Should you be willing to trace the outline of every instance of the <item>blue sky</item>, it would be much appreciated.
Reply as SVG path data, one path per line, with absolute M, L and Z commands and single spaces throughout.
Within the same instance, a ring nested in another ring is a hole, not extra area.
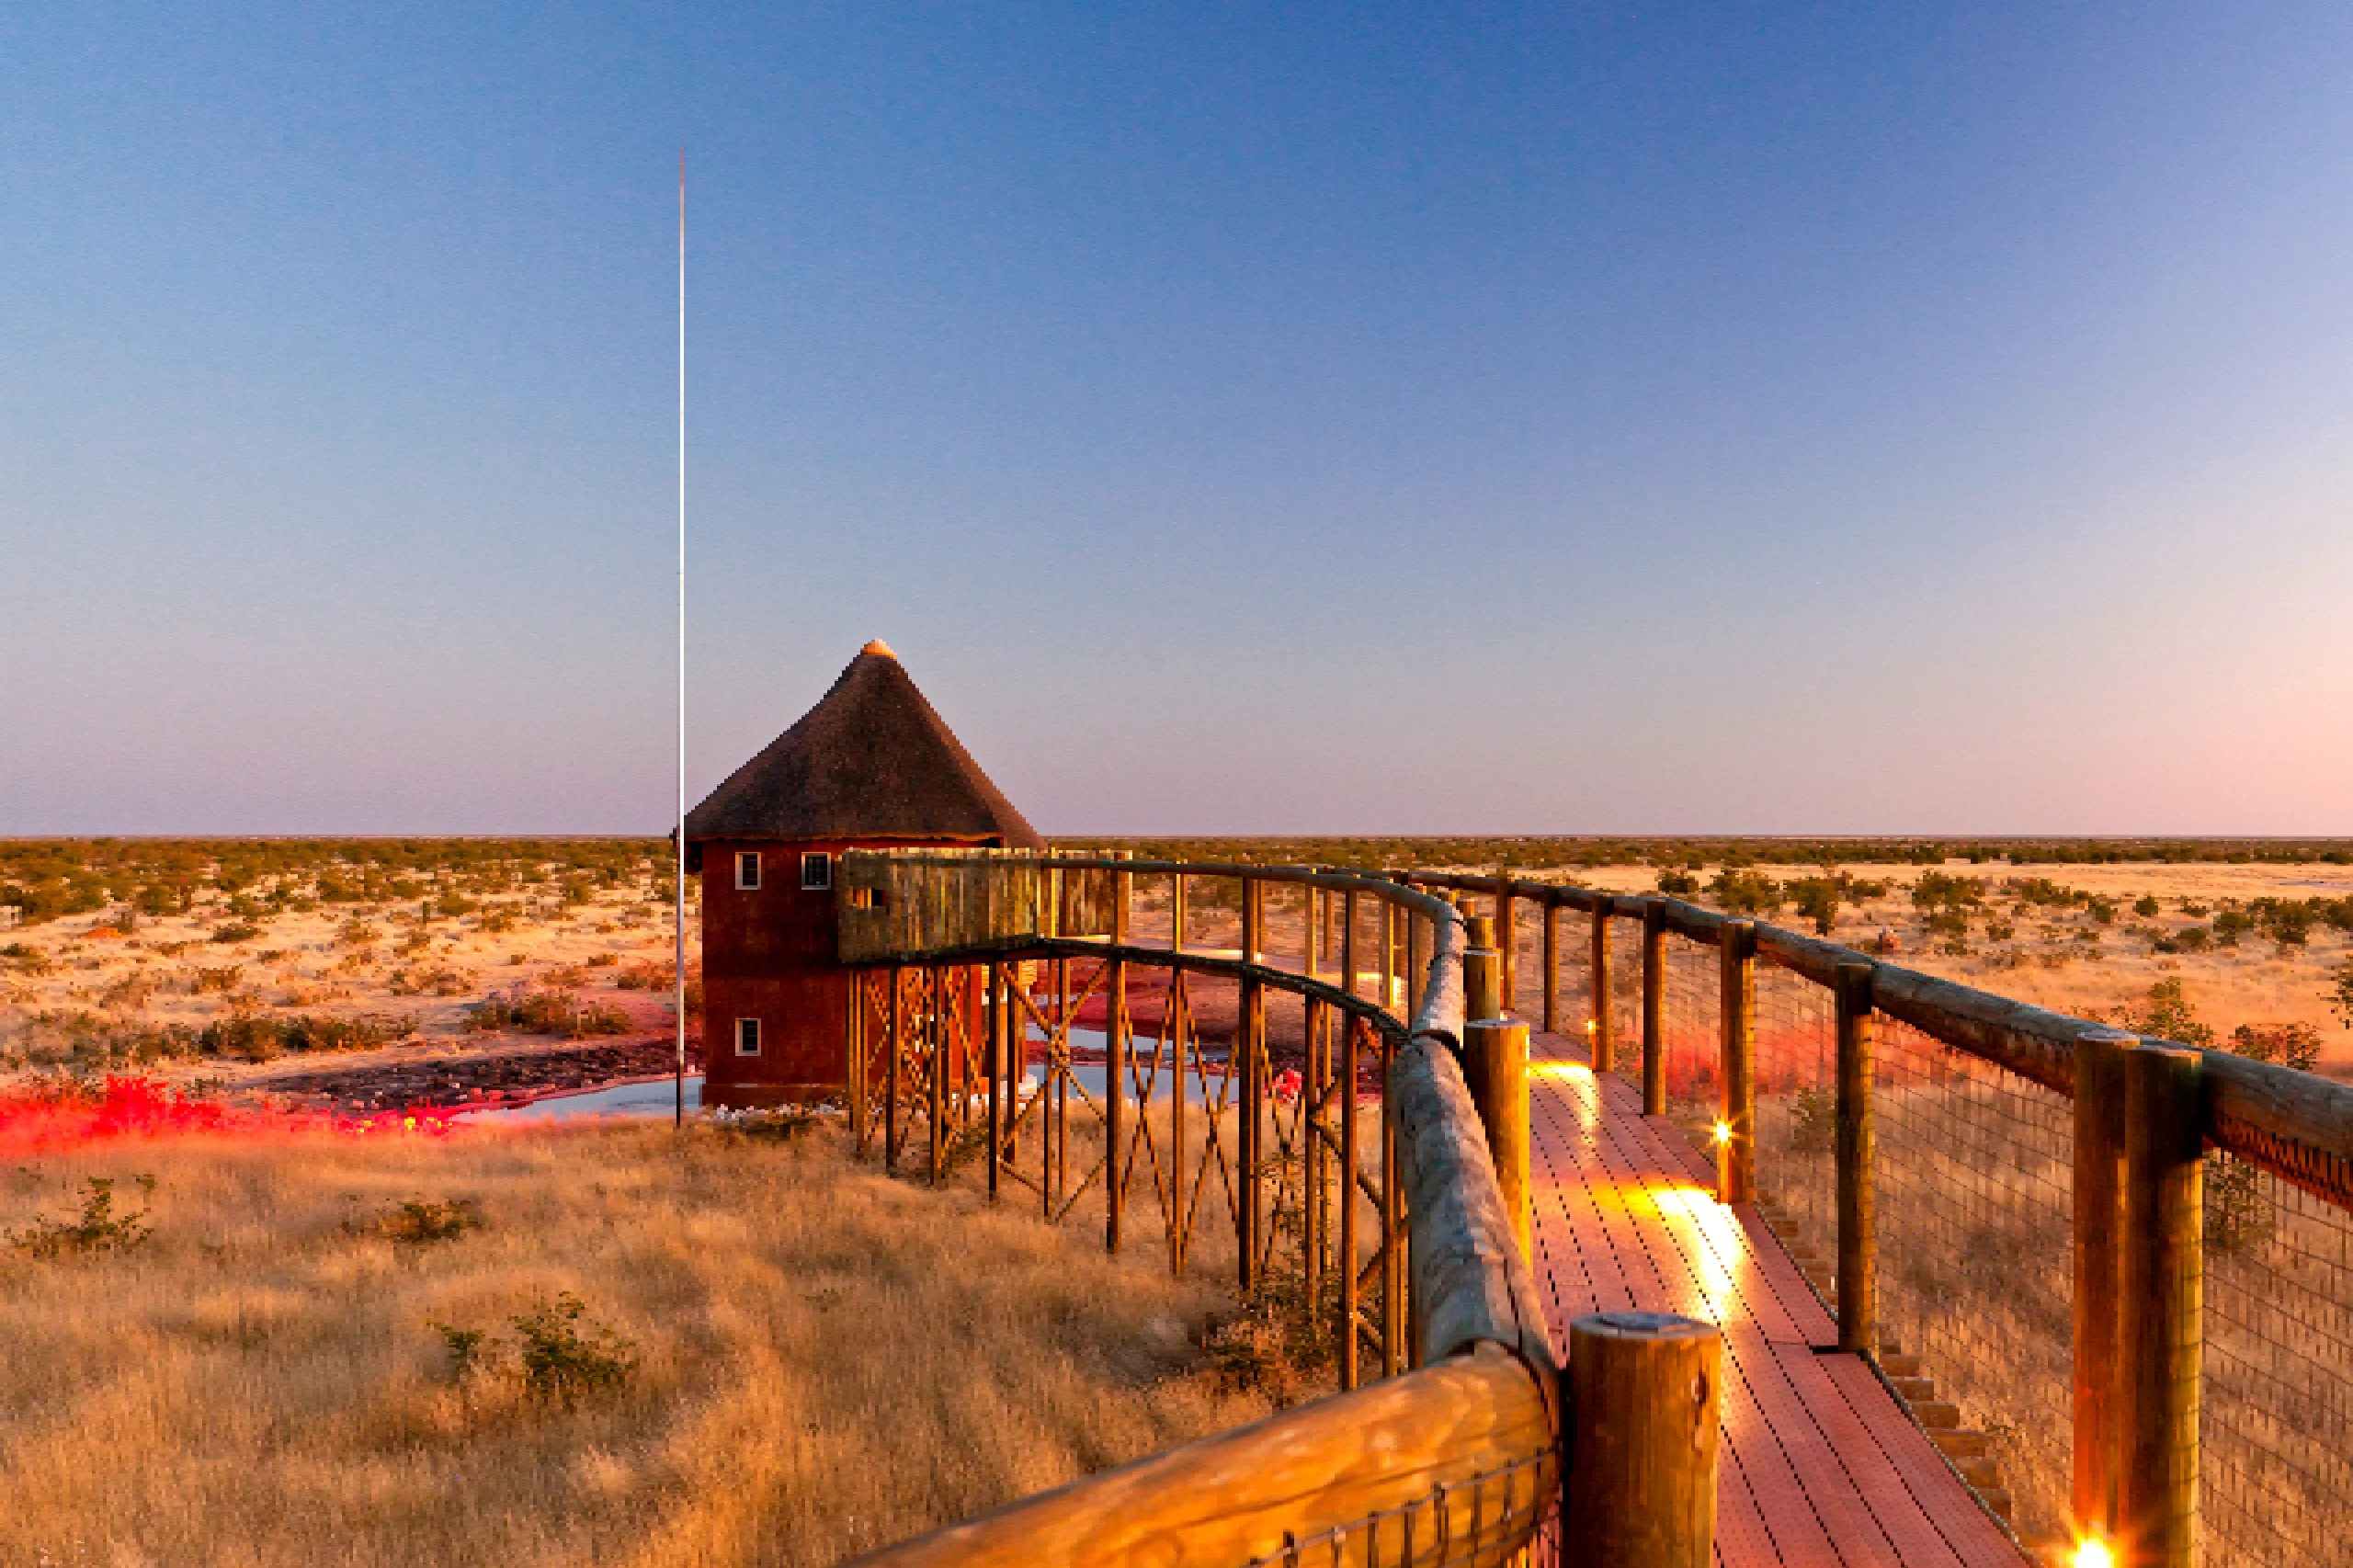
M 865 639 L 884 636 L 998 781 L 1047 832 L 2353 832 L 2353 12 L 2331 6 L 1370 6 L 243 7 L 30 4 L 0 19 L 0 832 L 660 831 L 672 807 L 675 159 L 689 161 L 690 789 L 697 797 L 812 703 Z

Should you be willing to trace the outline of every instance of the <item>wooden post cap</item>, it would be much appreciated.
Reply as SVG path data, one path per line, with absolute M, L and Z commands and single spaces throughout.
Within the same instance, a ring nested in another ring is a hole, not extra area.
M 1616 1312 L 1579 1317 L 1570 1324 L 1566 1477 L 1561 1516 L 1574 1526 L 1563 1532 L 1563 1562 L 1574 1568 L 1710 1568 L 1713 1556 L 1722 1350 L 1720 1328 L 1693 1319 L 1650 1312 Z
M 1466 931 L 1466 947 L 1474 949 L 1494 949 L 1495 946 L 1495 926 L 1492 915 L 1465 915 L 1464 920 Z

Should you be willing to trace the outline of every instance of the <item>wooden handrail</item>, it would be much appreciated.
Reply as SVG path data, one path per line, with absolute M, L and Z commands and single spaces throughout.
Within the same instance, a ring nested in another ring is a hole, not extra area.
M 861 1558 L 864 1568 L 1025 1568 L 1046 1563 L 1229 1568 L 1279 1553 L 1293 1539 L 1428 1501 L 1440 1491 L 1557 1452 L 1552 1404 L 1527 1367 L 1496 1346 L 1479 1349 L 1074 1482 Z M 1443 1536 L 1425 1523 L 1426 1550 L 1435 1550 Z
M 1842 964 L 1863 963 L 1872 966 L 1872 994 L 1878 1010 L 1964 1052 L 1995 1063 L 2061 1095 L 2073 1096 L 2077 1046 L 2085 1038 L 2113 1036 L 2113 1026 L 2052 1011 L 1884 961 L 1871 955 L 1783 927 L 1757 926 L 1759 954 L 1828 988 Z M 2213 1144 L 2328 1202 L 2353 1209 L 2353 1087 L 2308 1073 L 2211 1049 L 2202 1051 L 2207 1085 L 2205 1137 Z M 1509 895 L 1546 905 L 1590 911 L 1617 898 L 1617 915 L 1629 915 L 1625 898 L 1563 884 L 1514 881 Z M 1677 899 L 1651 895 L 1662 907 L 1668 930 L 1706 945 L 1718 945 L 1727 917 Z M 1415 883 L 1492 894 L 1498 885 L 1492 876 L 1416 872 L 1398 873 Z

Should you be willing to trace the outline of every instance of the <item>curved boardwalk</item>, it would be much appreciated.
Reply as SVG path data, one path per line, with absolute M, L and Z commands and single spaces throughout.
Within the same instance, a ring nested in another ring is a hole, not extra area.
M 1725 1568 L 1901 1564 L 1908 1568 L 2020 1568 L 2022 1555 L 1861 1358 L 1815 1348 L 1836 1344 L 1835 1323 L 1754 1207 L 1717 1204 L 1711 1165 L 1675 1127 L 1642 1118 L 1639 1090 L 1613 1075 L 1596 1079 L 1582 1043 L 1538 1034 L 1531 1095 L 1537 1281 L 1563 1360 L 1566 1324 L 1584 1312 L 1632 1309 L 1676 1312 L 1722 1324 L 1726 1361 L 1716 1561 Z

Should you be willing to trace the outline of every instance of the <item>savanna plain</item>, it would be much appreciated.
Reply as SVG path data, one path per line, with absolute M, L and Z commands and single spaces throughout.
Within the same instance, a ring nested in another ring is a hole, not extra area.
M 824 1562 L 1260 1414 L 1313 1386 L 1242 1343 L 1247 1316 L 1213 1254 L 1176 1279 L 1151 1247 L 1106 1257 L 1097 1232 L 985 1204 L 970 1165 L 937 1190 L 856 1161 L 825 1116 L 689 1125 L 474 1125 L 445 1113 L 668 1070 L 673 865 L 661 840 L 25 840 L 0 845 L 0 1563 Z M 2353 847 L 2341 843 L 1527 839 L 1073 840 L 1166 858 L 1494 872 L 1679 897 L 1808 930 L 1969 984 L 2154 1032 L 2353 1076 Z

